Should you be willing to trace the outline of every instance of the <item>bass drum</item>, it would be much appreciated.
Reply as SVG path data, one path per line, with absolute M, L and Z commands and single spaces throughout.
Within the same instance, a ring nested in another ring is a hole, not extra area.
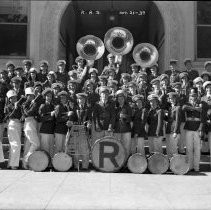
M 147 159 L 143 155 L 139 153 L 136 153 L 132 155 L 128 160 L 127 164 L 128 168 L 132 173 L 136 173 L 140 174 L 145 172 L 147 168 Z
M 121 169 L 124 164 L 126 160 L 126 152 L 124 147 L 119 140 L 115 139 L 116 138 L 109 136 L 107 136 L 103 138 L 96 141 L 93 146 L 92 149 L 91 156 L 92 154 L 92 163 L 94 167 L 100 171 L 105 172 L 116 172 Z
M 151 173 L 156 174 L 163 174 L 168 171 L 169 166 L 169 162 L 168 157 L 161 153 L 155 152 L 155 153 L 151 155 L 148 159 L 148 168 Z
M 170 160 L 170 168 L 173 173 L 178 175 L 182 175 L 186 174 L 189 170 L 189 168 L 188 157 L 185 155 L 178 154 L 174 154 L 172 158 Z
M 34 152 L 29 156 L 28 161 L 29 168 L 34 171 L 39 172 L 43 171 L 48 167 L 50 160 L 50 156 L 46 153 L 48 152 L 42 151 L 36 151 Z
M 60 153 L 55 154 L 52 160 L 52 164 L 55 170 L 62 172 L 68 171 L 72 166 L 72 157 L 71 157 L 67 154 L 62 152 L 58 152 Z

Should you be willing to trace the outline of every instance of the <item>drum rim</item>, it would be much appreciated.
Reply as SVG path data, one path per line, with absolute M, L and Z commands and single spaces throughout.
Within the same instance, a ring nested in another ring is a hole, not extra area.
M 127 163 L 127 166 L 131 173 L 140 174 L 142 174 L 147 170 L 148 166 L 147 158 L 143 155 L 140 153 L 135 153 L 131 155 L 130 154 L 130 158 L 129 156 Z M 132 158 L 134 156 L 141 156 L 145 158 L 146 163 L 146 167 L 144 171 L 140 173 L 134 172 L 132 172 L 128 166 L 130 165 L 128 164 L 131 157 Z
M 167 156 L 167 155 L 162 154 L 164 153 L 157 152 L 155 152 L 151 154 L 147 159 L 147 163 L 148 167 L 147 167 L 149 171 L 153 174 L 165 174 L 168 170 L 170 166 L 170 162 L 168 157 Z M 158 154 L 165 158 L 166 161 L 167 159 L 168 166 L 166 171 L 162 173 L 154 173 L 150 170 L 150 166 L 149 161 L 153 156 L 154 155 L 158 155 Z
M 108 173 L 113 173 L 117 172 L 123 167 L 127 160 L 126 156 L 125 154 L 124 160 L 122 164 L 122 166 L 118 167 L 119 168 L 112 170 L 114 171 L 106 171 L 97 167 L 94 163 L 93 159 L 93 155 L 92 155 L 95 144 L 96 144 L 101 140 L 103 140 L 108 137 L 111 139 L 112 139 L 120 143 L 122 146 L 125 153 L 126 155 L 126 150 L 124 146 L 119 140 L 114 137 L 110 136 L 106 136 L 101 138 L 97 140 L 96 140 L 91 149 L 91 158 L 92 164 L 94 167 L 96 169 L 101 172 Z
M 46 169 L 49 165 L 49 164 L 51 161 L 50 155 L 44 150 L 37 150 L 35 151 L 29 156 L 28 161 L 29 169 L 35 172 L 42 172 L 46 170 Z M 44 155 L 45 153 L 46 158 L 47 156 L 48 163 L 45 169 L 41 170 L 36 170 L 32 169 L 32 167 L 30 165 L 30 159 L 32 158 L 30 158 L 34 153 L 38 153 L 39 152 L 40 153 L 41 151 Z
M 176 172 L 172 170 L 172 163 L 171 165 L 172 162 L 175 158 L 183 156 L 184 158 L 186 156 L 187 158 L 187 155 L 178 154 L 174 154 L 174 156 L 170 158 L 170 162 L 169 167 L 172 172 L 176 175 L 184 175 L 188 173 L 189 169 L 189 165 L 187 164 L 188 165 L 187 169 L 188 170 L 184 172 L 186 173 L 176 173 Z
M 69 170 L 72 166 L 73 165 L 73 161 L 71 156 L 64 152 L 59 152 L 55 154 L 54 155 L 52 159 L 52 162 L 53 168 L 59 172 L 65 172 Z M 69 157 L 70 157 L 71 162 L 71 166 L 66 170 L 61 170 L 63 171 L 56 169 L 58 168 L 55 168 L 54 164 L 55 156 L 59 155 L 60 154 L 64 154 L 68 156 Z

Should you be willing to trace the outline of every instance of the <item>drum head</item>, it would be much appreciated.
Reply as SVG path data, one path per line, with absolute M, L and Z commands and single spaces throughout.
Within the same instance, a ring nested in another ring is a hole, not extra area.
M 68 171 L 72 166 L 72 159 L 68 154 L 61 152 L 56 154 L 55 154 L 52 160 L 52 164 L 54 168 L 58 171 L 64 172 L 62 171 Z
M 133 173 L 144 173 L 147 168 L 147 161 L 145 157 L 141 154 L 140 153 L 136 153 L 131 156 L 130 157 L 128 160 L 127 165 L 129 170 Z
M 162 174 L 166 172 L 168 170 L 169 166 L 169 162 L 168 157 L 164 155 L 161 153 L 155 153 L 149 157 L 148 160 L 148 168 L 151 173 L 156 174 Z
M 178 175 L 182 175 L 186 174 L 189 170 L 189 165 L 187 156 L 185 155 L 183 155 L 177 154 L 173 156 L 170 160 L 170 168 L 173 173 Z
M 105 137 L 96 141 L 92 148 L 92 162 L 95 167 L 96 168 L 101 171 L 104 172 L 115 172 L 119 170 L 124 164 L 126 160 L 126 152 L 124 147 L 118 139 L 117 141 L 114 137 L 108 136 Z
M 34 171 L 40 172 L 45 170 L 48 166 L 50 158 L 49 158 L 48 154 L 44 151 L 36 151 L 30 155 L 28 160 L 29 168 Z

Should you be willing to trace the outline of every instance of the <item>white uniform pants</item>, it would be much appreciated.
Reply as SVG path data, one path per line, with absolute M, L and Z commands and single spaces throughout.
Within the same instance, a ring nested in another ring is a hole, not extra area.
M 162 146 L 162 141 L 163 137 L 162 136 L 160 137 L 148 137 L 149 147 L 149 153 L 160 152 L 158 153 L 163 153 Z
M 188 159 L 189 164 L 189 168 L 191 171 L 194 167 L 194 170 L 198 171 L 199 170 L 200 158 L 200 150 L 201 146 L 200 145 L 200 141 L 199 132 L 197 131 L 192 131 L 186 130 L 186 152 Z
M 177 149 L 179 138 L 180 140 L 180 133 L 179 135 L 178 133 L 176 138 L 173 137 L 173 134 L 166 134 L 166 147 L 168 158 L 174 157 L 173 156 L 174 154 L 178 154 L 178 147 Z
M 126 159 L 130 156 L 131 152 L 131 145 L 132 147 L 131 138 L 131 133 L 129 132 L 125 133 L 114 133 L 114 137 L 119 140 L 120 140 L 124 147 L 126 151 Z
M 26 151 L 23 152 L 26 154 L 23 159 L 27 162 L 30 155 L 40 147 L 40 140 L 38 136 L 37 129 L 37 122 L 34 118 L 30 117 L 29 117 L 25 119 L 24 127 L 24 131 L 26 139 L 26 142 L 25 142 L 27 145 L 29 141 L 29 148 L 25 147 Z
M 64 152 L 65 150 L 65 145 L 66 135 L 62 134 L 55 133 L 55 154 L 60 152 Z
M 40 149 L 46 151 L 50 156 L 52 158 L 54 154 L 54 134 L 50 134 L 40 133 L 41 136 Z
M 179 139 L 178 140 L 178 150 L 180 153 L 184 153 L 185 151 L 186 141 L 185 137 L 186 139 L 186 130 L 184 128 L 185 122 L 182 122 L 180 126 L 180 130 L 181 134 Z
M 144 141 L 144 137 L 136 137 L 132 138 L 132 144 L 131 148 L 132 146 L 131 152 L 132 154 L 136 153 L 140 153 L 144 156 L 145 156 L 145 152 L 144 143 L 145 139 Z
M 4 158 L 3 148 L 2 144 L 3 140 L 4 126 L 4 123 L 0 123 L 0 162 L 4 162 L 5 161 Z
M 21 133 L 22 129 L 21 124 L 19 120 L 14 120 L 10 119 L 8 125 L 8 137 L 10 145 L 10 152 L 8 166 L 14 167 L 18 167 L 19 165 L 20 156 L 21 146 Z

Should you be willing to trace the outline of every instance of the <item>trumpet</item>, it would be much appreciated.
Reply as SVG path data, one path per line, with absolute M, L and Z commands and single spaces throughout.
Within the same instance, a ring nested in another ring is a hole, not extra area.
M 158 52 L 155 46 L 149 43 L 143 43 L 136 45 L 133 51 L 133 58 L 135 62 L 143 68 L 145 68 L 153 66 L 158 60 Z

